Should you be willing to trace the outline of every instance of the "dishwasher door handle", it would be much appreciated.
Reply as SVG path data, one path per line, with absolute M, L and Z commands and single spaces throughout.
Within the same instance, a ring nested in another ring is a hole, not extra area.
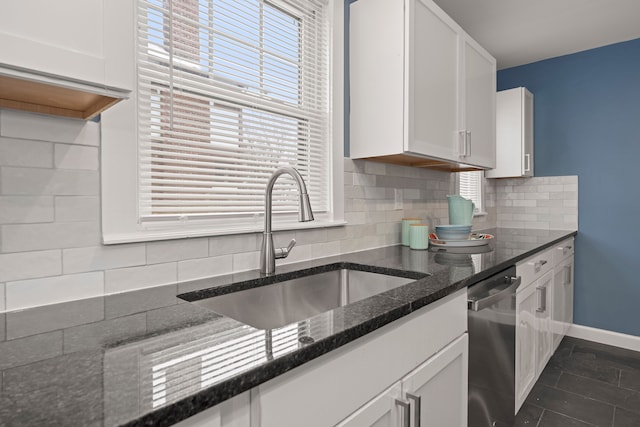
M 513 292 L 521 283 L 522 280 L 520 276 L 516 277 L 510 277 L 511 284 L 508 287 L 497 293 L 481 299 L 468 299 L 468 310 L 479 311 L 489 307 Z

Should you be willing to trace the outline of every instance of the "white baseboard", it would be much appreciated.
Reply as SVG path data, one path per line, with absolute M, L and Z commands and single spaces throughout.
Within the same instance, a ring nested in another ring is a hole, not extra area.
M 600 343 L 632 350 L 640 352 L 640 337 L 632 335 L 624 334 L 596 328 L 589 327 L 580 325 L 572 324 L 568 330 L 567 335 L 576 338 L 583 339 Z

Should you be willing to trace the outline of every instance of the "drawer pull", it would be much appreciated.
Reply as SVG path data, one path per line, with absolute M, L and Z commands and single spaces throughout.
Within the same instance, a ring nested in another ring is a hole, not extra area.
M 420 427 L 421 413 L 421 397 L 407 392 L 406 395 L 408 399 L 413 401 L 414 403 L 414 422 L 413 426 L 416 427 Z
M 538 309 L 537 308 L 535 312 L 542 313 L 546 312 L 547 307 L 546 306 L 547 287 L 545 286 L 541 286 L 536 288 L 538 292 L 539 290 L 538 296 L 539 300 Z
M 402 412 L 402 423 L 403 427 L 410 427 L 410 404 L 407 400 L 401 399 L 395 399 L 395 404 L 401 406 Z
M 535 263 L 534 266 L 535 271 L 536 273 L 539 272 L 542 267 L 543 266 L 549 262 L 545 260 L 540 260 L 540 261 Z
M 565 278 L 564 283 L 566 285 L 570 284 L 572 280 L 572 267 L 568 265 L 564 267 L 565 274 Z

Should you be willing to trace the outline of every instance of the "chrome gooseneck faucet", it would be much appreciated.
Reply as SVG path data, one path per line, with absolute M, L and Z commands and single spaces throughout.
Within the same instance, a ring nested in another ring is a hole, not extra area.
M 274 248 L 272 232 L 272 192 L 276 180 L 280 175 L 287 174 L 293 177 L 297 184 L 299 195 L 299 210 L 298 221 L 302 222 L 313 221 L 314 218 L 307 192 L 306 186 L 302 177 L 296 169 L 291 167 L 283 167 L 277 169 L 270 178 L 267 185 L 265 193 L 265 222 L 260 260 L 260 272 L 267 275 L 275 273 L 275 259 L 286 258 L 296 243 L 295 239 L 292 239 L 287 248 Z

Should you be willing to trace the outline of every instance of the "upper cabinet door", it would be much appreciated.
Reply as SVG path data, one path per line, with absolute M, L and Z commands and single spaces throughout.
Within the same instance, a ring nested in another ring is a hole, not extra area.
M 462 150 L 461 161 L 474 165 L 490 168 L 494 168 L 496 164 L 495 143 L 495 134 L 496 62 L 486 51 L 466 35 L 463 39 L 463 60 L 464 78 L 461 83 L 463 87 L 461 92 L 464 97 L 462 103 L 464 107 L 461 111 L 465 141 Z
M 460 61 L 459 48 L 459 41 L 461 30 L 457 24 L 441 11 L 429 7 L 421 0 L 409 0 L 405 10 L 407 23 L 407 37 L 409 49 L 407 56 L 407 68 L 408 76 L 406 80 L 407 106 L 406 126 L 408 133 L 405 143 L 405 151 L 418 154 L 425 154 L 445 159 L 454 159 L 456 152 L 455 142 L 457 137 L 459 104 L 458 93 Z
M 368 0 L 360 0 L 350 5 L 350 152 L 351 158 L 376 158 L 390 163 L 441 168 L 445 170 L 467 170 L 468 164 L 483 169 L 495 167 L 495 60 L 470 38 L 461 27 L 431 0 Z
M 534 175 L 533 137 L 534 127 L 534 99 L 533 94 L 523 87 L 519 87 L 498 92 L 496 100 L 496 168 L 487 172 L 486 176 L 490 178 L 521 177 L 529 177 Z

